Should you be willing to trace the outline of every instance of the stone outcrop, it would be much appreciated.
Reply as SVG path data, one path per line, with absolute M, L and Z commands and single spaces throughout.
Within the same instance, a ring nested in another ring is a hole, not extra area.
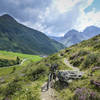
M 74 79 L 72 80 L 77 79 L 78 79 L 82 78 L 83 74 L 83 72 L 77 71 L 65 70 L 62 70 L 58 71 L 58 72 L 57 76 L 60 81 L 69 82 L 67 81 Z

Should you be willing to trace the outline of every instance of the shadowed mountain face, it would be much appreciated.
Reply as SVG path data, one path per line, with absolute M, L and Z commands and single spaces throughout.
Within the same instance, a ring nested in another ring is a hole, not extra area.
M 61 42 L 63 44 L 68 47 L 75 44 L 80 42 L 84 40 L 86 40 L 90 38 L 99 34 L 100 34 L 100 28 L 95 26 L 90 26 L 86 28 L 83 32 L 79 32 L 76 30 L 71 30 L 64 35 L 64 37 L 51 37 L 51 38 L 56 40 L 57 41 Z
M 5 50 L 19 52 L 31 54 L 51 54 L 56 52 L 59 51 L 59 50 L 64 48 L 64 46 L 60 43 L 54 40 L 50 39 L 44 34 L 43 33 L 33 29 L 27 27 L 17 22 L 14 18 L 9 15 L 5 14 L 6 15 L 0 16 L 0 50 Z

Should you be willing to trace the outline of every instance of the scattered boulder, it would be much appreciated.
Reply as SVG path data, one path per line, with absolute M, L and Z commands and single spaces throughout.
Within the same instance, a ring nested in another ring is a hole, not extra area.
M 68 82 L 69 80 L 76 79 L 80 79 L 82 77 L 83 73 L 83 72 L 76 71 L 66 70 L 62 70 L 58 71 L 58 74 L 57 75 L 59 80 L 61 81 Z
M 61 53 L 60 56 L 64 56 L 64 53 Z
M 71 50 L 68 49 L 64 51 L 66 52 L 65 53 L 69 52 Z

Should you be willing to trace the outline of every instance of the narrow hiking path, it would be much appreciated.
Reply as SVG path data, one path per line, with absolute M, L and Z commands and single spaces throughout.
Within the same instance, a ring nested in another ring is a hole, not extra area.
M 25 60 L 24 58 L 20 64 L 20 65 L 24 65 L 22 64 L 30 58 L 25 58 Z
M 54 89 L 52 88 L 47 89 L 49 90 L 43 91 L 41 93 L 41 100 L 58 100 L 55 95 Z M 45 84 L 44 83 L 44 85 L 45 85 Z
M 52 88 L 50 87 L 52 87 L 54 82 L 53 81 L 51 82 L 50 83 L 49 89 L 47 89 L 47 82 L 44 83 L 41 89 L 42 90 L 41 93 L 41 100 L 59 100 L 56 95 L 55 90 Z
M 68 58 L 64 58 L 64 61 L 65 65 L 66 65 L 76 71 L 80 71 L 79 68 L 75 67 L 72 65 L 70 63 L 67 59 Z M 58 56 L 61 57 L 60 53 Z
M 72 65 L 70 63 L 65 57 L 64 59 L 64 63 L 69 67 L 76 71 L 79 71 L 79 68 L 75 67 Z

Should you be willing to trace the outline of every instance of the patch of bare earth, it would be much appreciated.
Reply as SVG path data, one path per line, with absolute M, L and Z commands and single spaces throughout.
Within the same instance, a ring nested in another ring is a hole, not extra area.
M 42 89 L 41 94 L 41 100 L 58 100 L 56 95 L 55 94 L 55 90 L 52 88 L 47 89 L 49 90 L 45 90 Z M 42 88 L 43 88 L 44 86 L 44 89 L 45 89 L 46 83 L 45 83 Z

